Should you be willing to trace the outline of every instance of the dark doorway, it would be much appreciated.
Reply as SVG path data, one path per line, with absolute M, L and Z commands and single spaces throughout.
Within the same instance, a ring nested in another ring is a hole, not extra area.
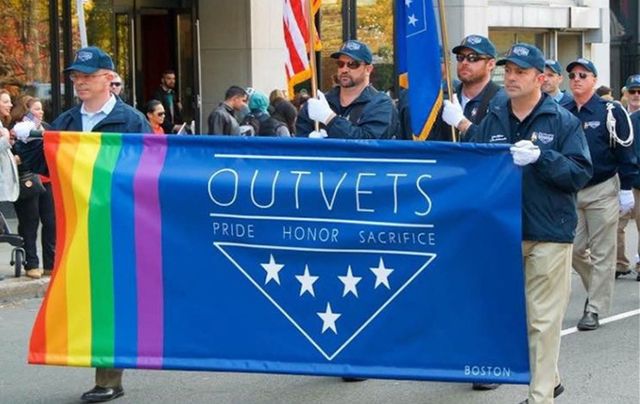
M 154 92 L 160 84 L 160 80 L 164 71 L 168 69 L 175 70 L 174 63 L 175 57 L 171 51 L 175 42 L 173 22 L 170 13 L 165 12 L 161 14 L 144 14 L 140 16 L 141 32 L 141 78 L 140 82 L 142 86 L 141 91 L 142 96 L 141 105 L 150 100 Z

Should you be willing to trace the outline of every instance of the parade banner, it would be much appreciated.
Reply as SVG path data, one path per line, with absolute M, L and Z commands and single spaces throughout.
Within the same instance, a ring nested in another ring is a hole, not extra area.
M 52 179 L 57 221 L 57 256 L 52 280 L 33 328 L 29 352 L 29 363 L 76 366 L 237 371 L 452 381 L 528 383 L 529 372 L 521 246 L 521 170 L 513 164 L 507 146 L 386 141 L 357 141 L 207 136 L 156 136 L 45 132 L 45 152 Z

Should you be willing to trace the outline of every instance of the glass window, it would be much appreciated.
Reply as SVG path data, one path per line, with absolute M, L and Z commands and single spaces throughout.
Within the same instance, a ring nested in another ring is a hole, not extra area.
M 334 75 L 336 70 L 334 60 L 330 58 L 331 54 L 340 48 L 343 41 L 342 32 L 343 18 L 342 16 L 343 0 L 322 0 L 321 13 L 320 35 L 322 42 L 322 47 L 321 56 L 318 60 L 320 65 L 321 81 L 318 85 L 321 90 L 328 91 L 334 84 Z
M 49 2 L 32 0 L 3 2 L 3 18 L 0 27 L 0 79 L 0 87 L 8 90 L 15 96 L 22 94 L 28 94 L 40 98 L 47 113 L 47 119 L 50 119 L 51 103 L 51 65 L 49 27 Z
M 393 42 L 394 35 L 393 0 L 357 0 L 357 38 L 370 46 L 373 54 L 373 59 L 375 67 L 371 79 L 372 84 L 379 90 L 387 91 L 393 88 L 395 82 L 394 75 L 394 65 Z

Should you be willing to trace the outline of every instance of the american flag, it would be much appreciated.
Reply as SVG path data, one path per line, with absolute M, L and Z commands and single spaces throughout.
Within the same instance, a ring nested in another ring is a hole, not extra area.
M 289 96 L 293 98 L 294 92 L 294 86 L 311 78 L 311 71 L 309 59 L 309 49 L 308 45 L 310 36 L 306 2 L 311 1 L 311 5 L 312 19 L 320 9 L 321 0 L 285 0 L 283 19 L 284 36 L 287 52 L 287 58 L 285 65 L 288 86 Z M 320 43 L 317 34 L 314 46 L 314 50 L 320 50 Z

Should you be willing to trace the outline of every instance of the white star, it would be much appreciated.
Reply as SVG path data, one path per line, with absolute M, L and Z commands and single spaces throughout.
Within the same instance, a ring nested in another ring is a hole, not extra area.
M 360 277 L 354 277 L 352 274 L 352 270 L 351 266 L 348 266 L 347 276 L 338 276 L 339 280 L 344 284 L 343 297 L 347 295 L 350 291 L 354 296 L 358 297 L 358 294 L 356 286 L 362 278 Z
M 412 0 L 405 0 L 405 3 L 406 7 L 410 7 L 412 2 L 414 1 Z
M 325 312 L 320 312 L 316 314 L 321 318 L 323 322 L 322 333 L 324 333 L 327 329 L 331 329 L 337 336 L 337 331 L 335 321 L 342 315 L 338 313 L 333 313 L 329 302 L 327 304 Z
M 416 24 L 418 20 L 415 16 L 415 14 L 413 14 L 407 18 L 409 18 L 408 24 L 411 25 L 416 26 Z
M 300 296 L 302 296 L 305 292 L 309 292 L 313 296 L 315 297 L 314 289 L 313 288 L 313 284 L 320 278 L 317 276 L 311 276 L 307 265 L 305 265 L 305 270 L 303 275 L 296 275 L 297 280 L 301 283 Z
M 271 253 L 269 263 L 262 263 L 261 265 L 266 272 L 267 272 L 265 281 L 265 285 L 269 283 L 271 280 L 275 280 L 278 285 L 280 285 L 279 275 L 278 274 L 280 270 L 284 267 L 284 265 L 276 263 L 272 254 Z
M 390 268 L 385 268 L 385 266 L 382 257 L 380 259 L 378 267 L 369 269 L 375 274 L 376 278 L 374 289 L 375 289 L 381 284 L 385 285 L 390 290 L 389 280 L 388 282 L 388 276 L 395 270 Z

